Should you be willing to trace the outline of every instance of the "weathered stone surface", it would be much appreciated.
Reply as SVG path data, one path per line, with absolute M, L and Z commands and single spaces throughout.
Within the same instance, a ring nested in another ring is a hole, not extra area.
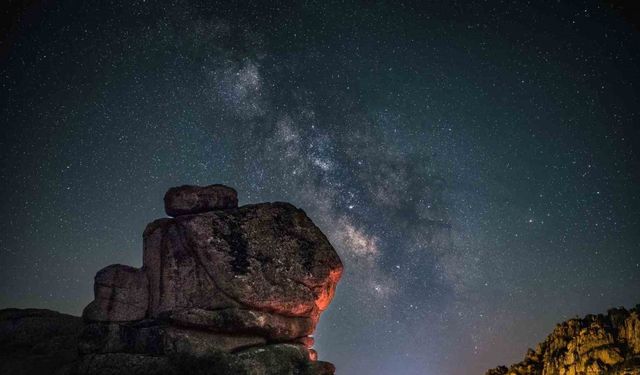
M 148 301 L 148 282 L 146 274 L 140 269 L 134 268 L 129 266 L 116 264 L 106 267 L 98 272 L 95 277 L 94 291 L 95 299 L 84 309 L 83 316 L 86 320 L 93 321 L 109 321 L 113 322 L 122 321 L 132 321 L 144 319 L 147 311 Z
M 284 344 L 275 344 L 246 349 L 233 354 L 225 353 L 217 353 L 206 356 L 197 357 L 180 355 L 166 356 L 154 356 L 138 354 L 120 353 L 91 354 L 85 356 L 78 362 L 69 367 L 63 375 L 128 375 L 132 374 L 173 375 L 185 374 L 194 375 L 286 375 L 290 374 L 301 375 L 332 375 L 335 371 L 334 365 L 324 362 L 316 362 L 310 361 L 306 350 L 298 345 Z
M 238 302 L 218 290 L 211 277 L 204 267 L 179 227 L 174 223 L 174 219 L 159 219 L 148 225 L 143 235 L 144 241 L 144 255 L 143 260 L 149 282 L 149 317 L 157 317 L 161 312 L 191 308 L 198 308 L 213 310 L 239 306 Z
M 264 347 L 251 348 L 247 350 L 237 353 L 235 359 L 232 364 L 233 373 L 244 374 L 274 375 L 279 374 L 333 375 L 335 371 L 333 365 L 323 362 L 311 361 L 308 350 L 301 345 L 289 344 L 277 344 Z
M 147 321 L 137 324 L 97 323 L 87 325 L 83 333 L 79 349 L 83 353 L 121 353 L 164 355 L 183 354 L 202 356 L 220 351 L 225 352 L 230 352 L 247 347 L 266 344 L 266 338 L 259 336 L 255 336 L 233 333 L 216 333 L 208 331 L 189 329 L 171 326 L 147 325 Z
M 309 336 L 306 336 L 298 338 L 292 341 L 295 343 L 298 343 L 306 347 L 307 348 L 312 348 L 315 342 L 314 338 Z
M 159 220 L 150 224 L 145 232 L 144 263 L 150 282 L 150 297 L 149 316 L 154 317 L 165 311 L 188 308 L 199 308 L 209 310 L 231 307 L 241 307 L 291 316 L 305 316 L 317 320 L 319 313 L 327 307 L 333 296 L 342 271 L 342 263 L 324 235 L 302 211 L 287 203 L 265 203 L 226 210 Z
M 159 355 L 163 353 L 164 345 L 161 331 L 158 326 L 146 326 L 141 322 L 140 324 L 112 323 L 89 323 L 84 327 L 78 349 L 82 354 L 97 353 L 137 353 Z
M 78 358 L 78 353 L 76 347 L 83 322 L 81 318 L 46 310 L 36 309 L 6 309 L 0 311 L 0 374 L 52 374 Z
M 169 357 L 121 353 L 108 353 L 106 354 L 91 354 L 83 356 L 81 360 L 76 363 L 70 365 L 61 375 L 169 375 L 178 374 L 177 369 L 172 365 Z
M 589 315 L 582 319 L 572 319 L 558 325 L 545 341 L 537 346 L 536 350 L 529 350 L 523 361 L 508 368 L 504 366 L 488 371 L 487 375 L 593 375 L 599 374 L 614 375 L 640 375 L 640 353 L 636 346 L 640 338 L 640 320 L 639 315 L 640 305 L 629 311 L 622 309 L 611 309 L 607 315 Z
M 623 324 L 617 325 L 619 328 L 619 332 L 618 339 L 622 341 L 626 342 L 628 347 L 633 354 L 640 356 L 640 308 L 635 308 L 637 309 L 631 311 L 628 318 L 624 319 Z
M 290 317 L 253 310 L 231 308 L 214 311 L 197 309 L 181 310 L 163 314 L 162 319 L 174 325 L 225 333 L 250 334 L 258 335 L 273 341 L 285 341 L 303 337 L 313 333 L 315 323 L 311 318 L 303 317 Z
M 173 327 L 169 327 L 164 330 L 164 354 L 183 354 L 197 356 L 203 356 L 219 352 L 230 352 L 245 348 L 266 344 L 266 338 L 258 336 L 250 336 L 235 334 L 225 334 L 194 330 L 187 330 Z
M 509 370 L 506 366 L 499 366 L 499 367 L 487 371 L 486 374 L 487 375 L 507 375 L 507 374 Z
M 168 215 L 173 217 L 181 215 L 196 214 L 221 209 L 236 208 L 238 204 L 237 194 L 235 190 L 229 187 L 222 185 L 212 185 L 201 187 L 202 186 L 183 185 L 183 186 L 171 188 L 166 193 L 164 198 L 165 210 Z

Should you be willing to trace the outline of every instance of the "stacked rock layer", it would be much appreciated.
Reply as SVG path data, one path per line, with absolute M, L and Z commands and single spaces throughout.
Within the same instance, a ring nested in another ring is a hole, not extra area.
M 640 305 L 628 311 L 624 309 L 612 309 L 605 315 L 589 315 L 582 319 L 572 319 L 558 325 L 545 341 L 539 344 L 535 350 L 529 350 L 522 362 L 513 365 L 509 368 L 502 366 L 488 371 L 485 375 L 640 375 Z
M 75 372 L 84 373 L 118 373 L 118 367 L 125 367 L 124 373 L 147 373 L 168 368 L 167 362 L 199 362 L 211 374 L 333 374 L 332 364 L 318 361 L 311 337 L 320 315 L 329 306 L 342 272 L 341 260 L 325 236 L 301 210 L 287 203 L 265 203 L 238 207 L 236 191 L 221 184 L 206 187 L 184 186 L 170 189 L 165 196 L 165 211 L 173 218 L 161 218 L 149 224 L 143 234 L 144 247 L 143 266 L 139 269 L 124 265 L 111 265 L 98 272 L 95 278 L 95 299 L 84 310 L 85 329 L 80 338 L 81 360 Z

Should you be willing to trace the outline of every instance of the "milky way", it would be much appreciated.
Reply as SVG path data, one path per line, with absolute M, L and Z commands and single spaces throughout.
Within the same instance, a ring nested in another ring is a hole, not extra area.
M 640 303 L 640 179 L 639 175 L 640 32 L 601 2 L 539 4 L 492 2 L 472 5 L 381 2 L 348 3 L 323 1 L 268 6 L 179 0 L 171 2 L 131 1 L 105 4 L 35 2 L 18 16 L 2 46 L 2 135 L 0 139 L 3 228 L 0 234 L 0 307 L 44 307 L 76 314 L 91 300 L 93 274 L 110 263 L 141 264 L 141 234 L 147 222 L 164 215 L 161 196 L 174 185 L 223 183 L 238 189 L 240 204 L 286 200 L 304 209 L 328 237 L 343 259 L 346 271 L 333 304 L 323 316 L 316 337 L 320 357 L 336 364 L 340 374 L 478 374 L 495 365 L 514 362 L 564 318 Z

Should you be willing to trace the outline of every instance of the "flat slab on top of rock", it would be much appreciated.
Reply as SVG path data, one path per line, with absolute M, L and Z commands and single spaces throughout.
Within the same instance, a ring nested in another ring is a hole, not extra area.
M 174 217 L 182 215 L 195 214 L 216 210 L 234 208 L 238 207 L 237 193 L 234 189 L 224 185 L 218 184 L 205 186 L 186 185 L 170 188 L 166 193 L 164 197 L 165 210 L 168 215 Z

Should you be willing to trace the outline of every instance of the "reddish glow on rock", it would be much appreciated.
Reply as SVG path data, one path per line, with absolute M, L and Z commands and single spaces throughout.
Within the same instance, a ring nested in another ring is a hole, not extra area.
M 320 311 L 324 311 L 329 305 L 334 296 L 337 285 L 341 277 L 343 271 L 342 267 L 331 270 L 330 271 L 329 277 L 327 282 L 316 290 L 317 296 L 315 303 Z
M 311 361 L 317 361 L 318 357 L 318 356 L 317 352 L 313 349 L 309 349 L 309 356 Z

